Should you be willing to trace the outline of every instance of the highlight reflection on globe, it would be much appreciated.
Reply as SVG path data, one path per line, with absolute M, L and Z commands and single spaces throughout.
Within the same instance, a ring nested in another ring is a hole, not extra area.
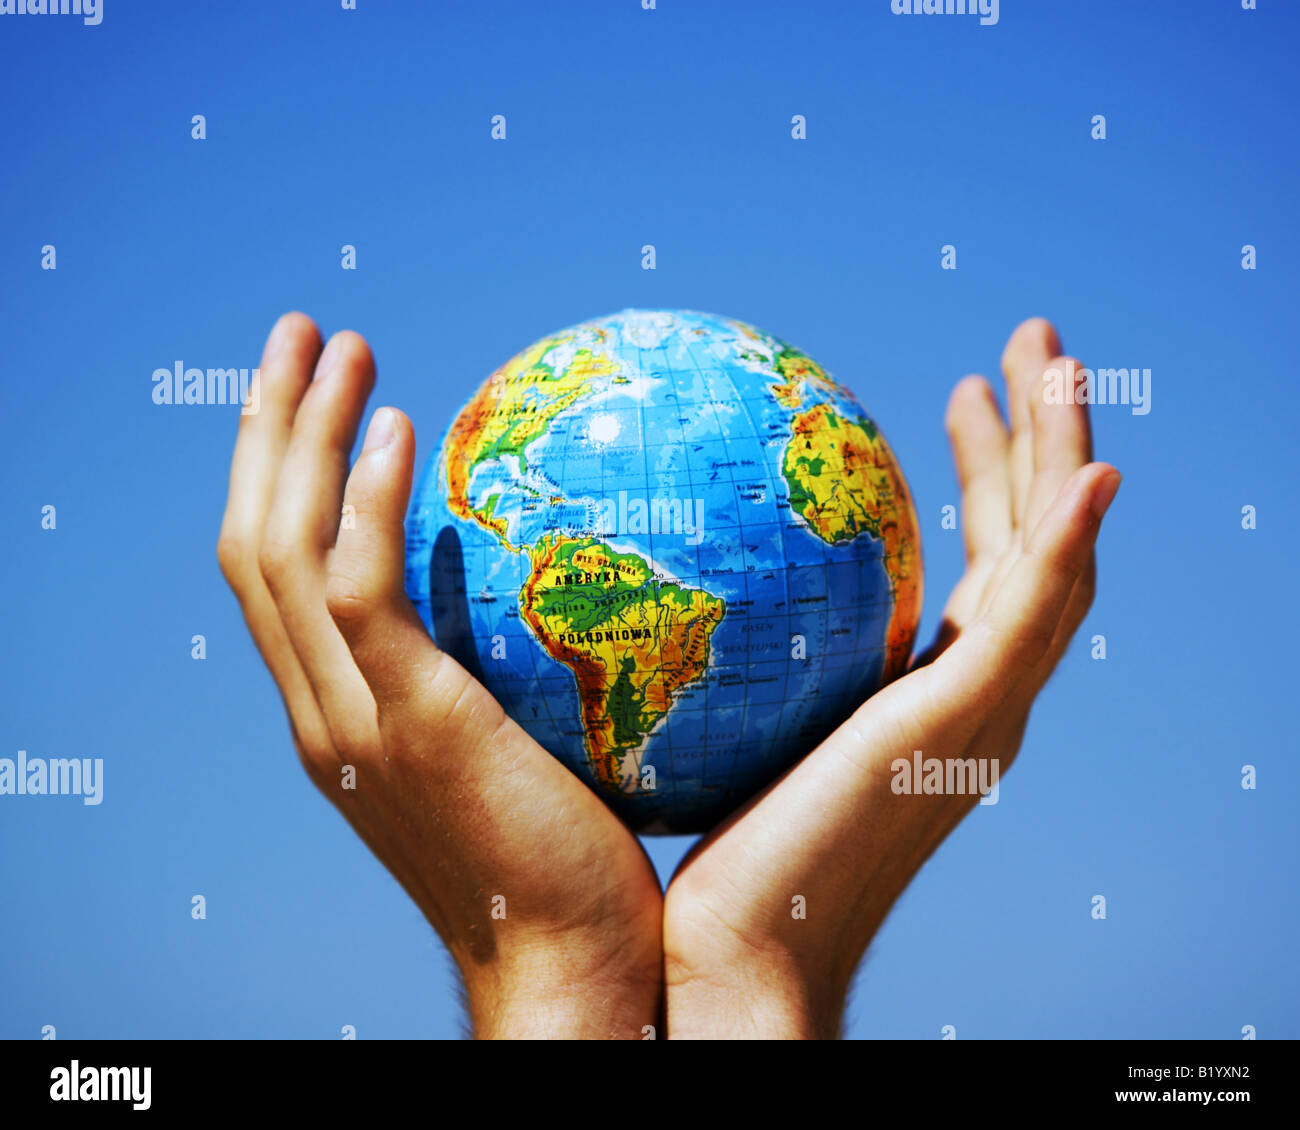
M 707 829 L 795 762 L 908 662 L 920 612 L 922 585 L 918 531 L 907 486 L 882 435 L 852 395 L 805 354 L 743 322 L 682 310 L 627 310 L 548 335 L 494 372 L 456 418 L 417 486 L 407 524 L 407 590 L 437 642 L 482 680 L 513 718 L 602 797 L 632 828 L 645 832 L 693 832 Z

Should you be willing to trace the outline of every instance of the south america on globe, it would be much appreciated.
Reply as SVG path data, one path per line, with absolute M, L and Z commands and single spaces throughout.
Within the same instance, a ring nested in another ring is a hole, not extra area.
M 922 606 L 919 532 L 908 488 L 883 435 L 852 394 L 806 354 L 744 322 L 694 311 L 631 309 L 561 330 L 529 346 L 495 371 L 456 417 L 417 485 L 407 522 L 406 590 L 436 641 L 487 686 L 510 716 L 599 795 L 631 828 L 643 833 L 695 833 L 709 828 L 809 752 L 871 694 L 906 670 Z

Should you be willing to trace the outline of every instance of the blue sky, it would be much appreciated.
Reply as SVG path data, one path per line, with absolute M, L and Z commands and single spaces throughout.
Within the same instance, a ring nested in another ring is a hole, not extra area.
M 968 17 L 893 16 L 888 3 L 582 3 L 185 5 L 106 0 L 103 21 L 0 14 L 0 252 L 3 415 L 0 757 L 103 757 L 105 802 L 0 796 L 0 1037 L 201 1037 L 382 1037 L 452 1037 L 462 1030 L 448 962 L 420 913 L 307 781 L 292 752 L 278 698 L 216 567 L 214 550 L 237 414 L 227 408 L 153 405 L 151 372 L 175 364 L 253 367 L 274 317 L 292 307 L 367 336 L 379 358 L 379 398 L 412 416 L 423 461 L 456 408 L 495 366 L 547 331 L 629 306 L 680 306 L 740 317 L 805 349 L 854 390 L 890 438 L 918 500 L 926 557 L 925 638 L 961 568 L 960 534 L 940 529 L 941 507 L 959 501 L 941 420 L 949 388 L 968 371 L 995 375 L 1002 342 L 1023 317 L 1045 314 L 1088 365 L 1151 368 L 1152 410 L 1095 409 L 1096 450 L 1126 475 L 1101 539 L 1099 597 L 1072 650 L 1035 708 L 1023 751 L 995 806 L 977 809 L 913 883 L 877 939 L 856 985 L 849 1035 L 897 1038 L 1066 1037 L 1297 1037 L 1297 738 L 1285 719 L 1295 674 L 1295 390 L 1284 338 L 1297 298 L 1296 8 L 1276 3 L 1003 3 L 994 27 Z M 655 864 L 668 873 L 690 841 L 652 841 Z M 339 269 L 341 245 L 357 247 L 357 271 Z M 507 140 L 489 139 L 492 115 L 507 115 Z M 190 919 L 192 894 L 207 896 L 208 920 Z M 190 139 L 192 115 L 207 116 L 207 141 Z M 942 245 L 957 247 L 957 271 L 940 270 Z M 207 660 L 190 659 L 192 634 L 207 636 Z M 644 243 L 656 245 L 657 270 L 640 270 Z M 1092 115 L 1107 116 L 1107 140 L 1090 138 Z M 1258 269 L 1241 270 L 1243 244 L 1258 248 Z M 1106 635 L 1107 659 L 1089 658 L 1092 635 Z M 57 506 L 57 530 L 41 530 L 42 506 Z M 790 138 L 792 115 L 806 116 L 807 140 Z M 1240 788 L 1244 764 L 1257 767 L 1258 789 Z M 1109 902 L 1104 923 L 1089 916 L 1096 893 Z M 40 269 L 44 245 L 56 246 L 57 270 Z

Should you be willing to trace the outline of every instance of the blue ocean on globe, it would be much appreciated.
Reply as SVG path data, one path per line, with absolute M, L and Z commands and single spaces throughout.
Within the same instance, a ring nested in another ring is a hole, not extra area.
M 744 322 L 695 311 L 636 309 L 584 322 L 534 342 L 495 371 L 453 421 L 417 485 L 407 522 L 407 591 L 437 643 L 480 679 L 530 735 L 585 782 L 636 831 L 690 833 L 706 830 L 796 762 L 908 663 L 920 613 L 922 576 L 916 516 L 905 481 L 879 429 L 854 397 L 806 354 Z

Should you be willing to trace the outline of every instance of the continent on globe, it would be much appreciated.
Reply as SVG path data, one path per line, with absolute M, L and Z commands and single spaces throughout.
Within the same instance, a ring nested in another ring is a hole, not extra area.
M 894 604 L 887 641 L 887 682 L 905 671 L 920 610 L 920 587 L 916 571 L 917 545 L 914 527 L 906 530 L 899 522 L 900 505 L 906 510 L 906 486 L 891 452 L 869 418 L 847 419 L 821 403 L 794 418 L 793 435 L 783 458 L 783 471 L 789 486 L 791 507 L 827 543 L 851 540 L 865 531 L 884 542 L 884 563 L 889 573 Z
M 544 339 L 517 356 L 490 377 L 456 421 L 447 439 L 448 502 L 455 515 L 476 520 L 488 528 L 503 533 L 505 527 L 491 516 L 498 495 L 489 496 L 478 508 L 469 504 L 468 483 L 476 466 L 494 459 L 514 458 L 521 471 L 526 467 L 526 447 L 546 431 L 554 417 L 592 390 L 593 378 L 617 373 L 609 362 L 581 349 L 560 371 L 542 360 L 571 337 L 560 335 Z
M 640 763 L 635 754 L 671 705 L 676 692 L 703 674 L 709 660 L 709 637 L 725 613 L 725 601 L 700 589 L 656 580 L 646 559 L 635 553 L 617 554 L 597 540 L 547 536 L 533 549 L 532 572 L 522 592 L 521 613 L 550 655 L 575 671 L 586 730 L 586 749 L 592 773 L 601 785 L 627 792 L 640 787 Z
M 708 828 L 803 756 L 871 694 L 906 670 L 921 609 L 922 577 L 917 523 L 906 482 L 883 436 L 854 396 L 805 353 L 742 322 L 690 310 L 628 310 L 560 331 L 525 349 L 490 376 L 455 418 L 415 492 L 407 525 L 407 591 L 440 645 L 482 680 L 510 715 L 640 832 L 695 832 Z

